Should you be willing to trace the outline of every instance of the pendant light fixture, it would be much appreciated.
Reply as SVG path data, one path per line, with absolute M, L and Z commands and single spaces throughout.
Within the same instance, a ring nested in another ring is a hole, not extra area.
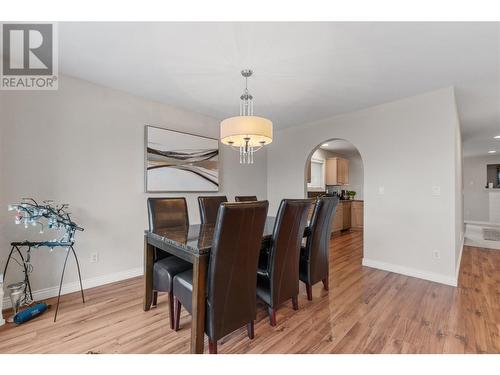
M 240 153 L 240 164 L 253 164 L 254 160 L 254 153 L 266 145 L 272 143 L 273 131 L 273 125 L 271 121 L 265 118 L 253 115 L 253 97 L 248 90 L 248 78 L 252 76 L 253 72 L 249 68 L 241 71 L 242 76 L 245 78 L 245 89 L 243 93 L 240 97 L 240 115 L 226 119 L 221 122 L 221 142 L 232 147 Z

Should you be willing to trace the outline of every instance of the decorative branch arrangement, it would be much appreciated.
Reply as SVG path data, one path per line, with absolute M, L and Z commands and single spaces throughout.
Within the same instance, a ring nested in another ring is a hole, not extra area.
M 23 198 L 20 203 L 8 205 L 8 211 L 16 211 L 15 224 L 24 224 L 24 228 L 35 227 L 40 227 L 40 233 L 44 233 L 44 227 L 53 230 L 64 230 L 64 234 L 61 238 L 50 241 L 31 241 L 11 242 L 12 247 L 5 266 L 3 274 L 5 279 L 9 263 L 11 259 L 24 269 L 24 281 L 12 284 L 7 287 L 10 291 L 11 300 L 15 316 L 11 317 L 9 321 L 23 322 L 46 309 L 47 304 L 40 304 L 21 312 L 17 319 L 19 307 L 33 303 L 33 297 L 29 277 L 33 270 L 31 263 L 31 248 L 49 247 L 50 251 L 57 247 L 66 248 L 66 257 L 63 265 L 54 320 L 56 321 L 61 293 L 64 274 L 69 254 L 73 253 L 76 262 L 82 299 L 85 303 L 79 262 L 74 248 L 75 236 L 76 231 L 84 230 L 71 220 L 70 214 L 67 210 L 68 204 L 55 205 L 52 200 L 45 200 L 41 205 L 32 198 Z M 14 251 L 20 257 L 19 261 L 14 255 Z M 24 257 L 21 249 L 27 249 Z
M 70 213 L 66 211 L 69 206 L 68 204 L 55 205 L 52 200 L 45 200 L 42 205 L 32 198 L 22 198 L 21 202 L 16 204 L 12 204 L 7 207 L 9 211 L 16 211 L 15 220 L 15 224 L 24 224 L 25 229 L 31 226 L 40 227 L 40 233 L 44 233 L 44 221 L 49 229 L 65 231 L 63 237 L 59 239 L 55 239 L 53 243 L 74 243 L 74 236 L 76 231 L 82 231 L 84 230 L 71 220 Z

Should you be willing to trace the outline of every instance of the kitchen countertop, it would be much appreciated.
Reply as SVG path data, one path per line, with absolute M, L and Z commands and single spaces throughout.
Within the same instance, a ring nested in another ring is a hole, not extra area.
M 309 191 L 307 192 L 308 198 L 314 198 L 318 197 L 325 196 L 333 197 L 333 195 L 329 195 L 325 194 L 325 191 Z M 359 199 L 350 200 L 348 199 L 343 199 L 345 200 L 340 200 L 340 202 L 364 202 L 363 200 Z

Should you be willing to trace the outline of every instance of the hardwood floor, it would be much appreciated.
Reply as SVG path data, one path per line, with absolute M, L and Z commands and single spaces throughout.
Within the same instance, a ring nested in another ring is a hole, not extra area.
M 277 311 L 278 326 L 269 326 L 266 309 L 260 305 L 255 328 L 255 340 L 248 340 L 246 326 L 219 341 L 219 353 L 500 353 L 500 251 L 466 247 L 464 251 L 458 289 L 451 287 L 361 266 L 362 250 L 362 234 L 358 231 L 335 237 L 331 243 L 330 272 L 330 291 L 326 292 L 320 282 L 313 287 L 313 301 L 308 303 L 302 283 L 298 311 L 294 311 L 290 302 Z M 78 292 L 63 296 L 57 323 L 53 323 L 53 310 L 21 326 L 9 324 L 0 328 L 0 353 L 189 353 L 190 317 L 183 311 L 180 331 L 174 332 L 169 328 L 166 295 L 160 295 L 158 307 L 148 312 L 142 312 L 142 277 L 86 290 L 86 304 L 82 306 Z M 208 352 L 208 345 L 205 339 L 205 351 Z

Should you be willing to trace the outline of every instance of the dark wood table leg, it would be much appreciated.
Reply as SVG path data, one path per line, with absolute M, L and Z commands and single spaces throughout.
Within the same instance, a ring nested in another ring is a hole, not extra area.
M 192 317 L 191 340 L 191 353 L 196 354 L 202 354 L 204 351 L 204 338 L 206 299 L 206 291 L 207 257 L 208 256 L 204 255 L 194 259 L 193 266 L 193 282 L 192 305 Z
M 148 243 L 146 235 L 144 238 L 144 299 L 143 310 L 148 311 L 151 307 L 153 295 L 153 267 L 154 247 Z

